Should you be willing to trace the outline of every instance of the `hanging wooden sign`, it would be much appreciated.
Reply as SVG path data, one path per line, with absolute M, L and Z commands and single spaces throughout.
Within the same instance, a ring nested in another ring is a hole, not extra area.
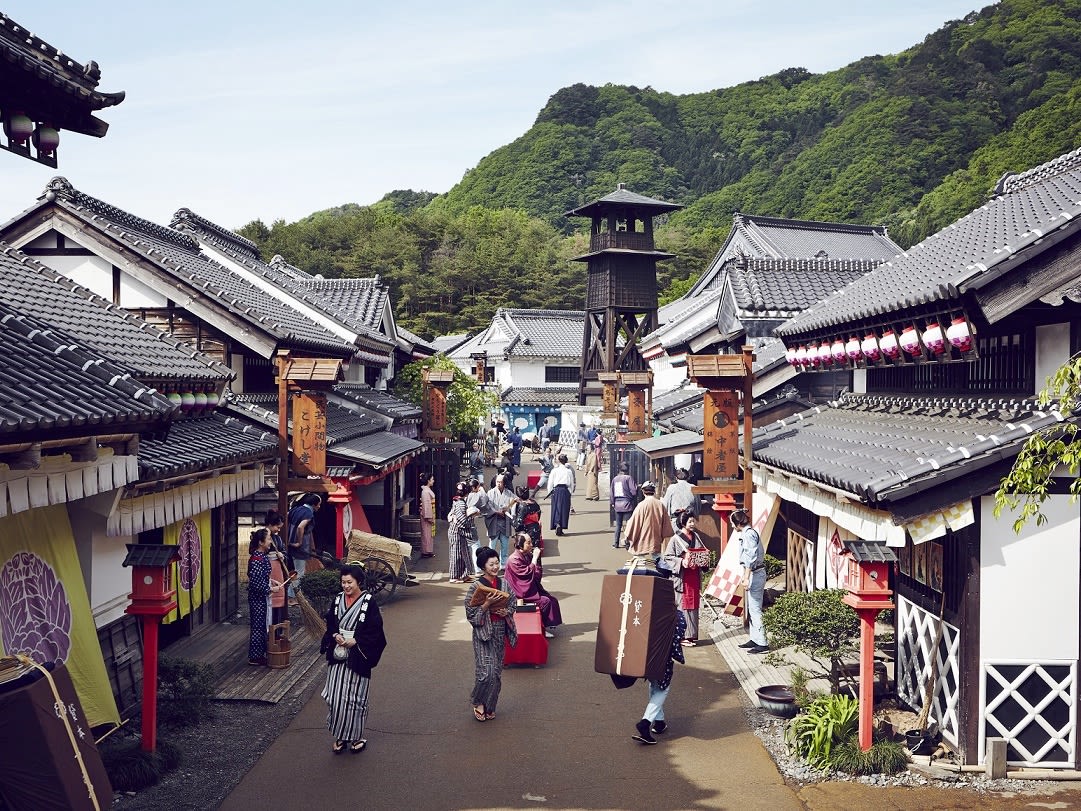
M 327 399 L 326 394 L 313 391 L 303 391 L 293 397 L 293 429 L 292 433 L 293 445 L 292 467 L 296 476 L 326 476 Z
M 714 479 L 734 479 L 739 477 L 739 437 L 740 433 L 739 412 L 739 396 L 736 391 L 723 390 L 719 391 L 707 391 L 704 396 L 704 428 L 703 471 L 704 477 Z

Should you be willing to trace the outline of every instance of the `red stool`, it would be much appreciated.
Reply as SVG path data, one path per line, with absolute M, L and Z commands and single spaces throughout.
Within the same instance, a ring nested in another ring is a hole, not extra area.
M 548 639 L 544 636 L 540 611 L 516 612 L 515 619 L 518 635 L 517 645 L 511 648 L 509 641 L 505 641 L 505 648 L 504 665 L 526 665 L 541 666 L 547 664 L 548 652 Z

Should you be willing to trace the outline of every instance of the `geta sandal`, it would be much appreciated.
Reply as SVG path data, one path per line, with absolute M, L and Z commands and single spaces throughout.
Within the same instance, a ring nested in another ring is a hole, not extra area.
M 332 747 L 332 752 L 335 754 L 340 754 L 346 749 L 347 742 L 343 740 L 336 740 Z
M 487 718 L 487 717 L 483 708 L 478 706 L 474 706 L 473 711 L 475 718 L 478 722 L 484 722 Z
M 360 740 L 352 742 L 349 747 L 350 753 L 358 753 L 364 750 L 367 743 L 367 739 L 360 739 Z
M 486 713 L 485 716 L 485 720 L 493 720 L 497 717 L 495 712 L 490 712 L 492 713 Z

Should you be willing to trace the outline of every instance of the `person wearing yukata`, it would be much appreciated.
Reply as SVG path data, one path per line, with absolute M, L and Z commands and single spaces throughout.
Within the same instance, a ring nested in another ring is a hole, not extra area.
M 677 605 L 683 613 L 687 629 L 683 641 L 684 646 L 692 647 L 697 643 L 699 630 L 699 608 L 701 596 L 701 567 L 690 560 L 687 552 L 692 549 L 705 549 L 696 530 L 697 518 L 689 512 L 682 512 L 680 516 L 681 528 L 667 543 L 659 565 L 672 573 L 672 579 Z
M 459 482 L 456 487 L 450 510 L 447 515 L 448 527 L 448 571 L 450 583 L 464 583 L 469 581 L 467 557 L 469 545 L 476 540 L 476 530 L 473 518 L 467 516 L 467 498 L 471 487 L 464 482 Z
M 619 548 L 622 544 L 622 532 L 624 524 L 633 512 L 639 488 L 630 473 L 629 464 L 621 463 L 619 467 L 619 473 L 612 481 L 610 489 L 610 505 L 615 515 L 615 526 L 612 547 Z
M 688 481 L 688 470 L 680 468 L 675 471 L 676 481 L 671 483 L 665 490 L 663 501 L 670 518 L 673 532 L 678 532 L 680 528 L 678 521 L 680 515 L 685 512 L 689 512 L 698 517 L 700 513 L 700 504 L 698 496 L 693 492 L 692 486 Z
M 421 535 L 421 557 L 426 558 L 434 557 L 434 533 L 436 517 L 436 505 L 434 489 L 435 477 L 430 473 L 422 473 L 420 477 L 421 482 L 420 501 Z
M 562 624 L 561 612 L 558 600 L 545 589 L 541 582 L 543 574 L 541 559 L 541 549 L 535 545 L 532 537 L 526 531 L 515 534 L 514 543 L 515 552 L 508 559 L 505 578 L 512 592 L 524 603 L 536 603 L 541 616 L 544 636 L 548 638 L 554 638 L 553 629 Z
M 513 647 L 517 645 L 517 631 L 514 622 L 514 611 L 517 599 L 505 580 L 498 575 L 500 566 L 497 552 L 488 546 L 477 550 L 477 564 L 482 573 L 466 593 L 464 600 L 466 617 L 472 628 L 472 641 L 475 661 L 474 684 L 470 699 L 474 717 L 479 722 L 494 721 L 501 689 L 501 680 L 506 640 Z M 477 606 L 471 604 L 479 584 L 510 594 L 509 601 L 502 607 L 495 607 L 495 595 L 491 595 Z
M 267 635 L 269 624 L 272 594 L 282 588 L 271 584 L 271 562 L 268 555 L 272 542 L 269 530 L 264 527 L 252 532 L 250 536 L 248 570 L 248 593 L 250 630 L 248 654 L 248 665 L 265 666 L 267 662 Z
M 336 597 L 326 616 L 326 631 L 321 641 L 320 652 L 325 654 L 328 665 L 326 682 L 321 694 L 328 706 L 327 726 L 334 740 L 332 751 L 337 755 L 347 750 L 357 754 L 366 748 L 367 741 L 363 736 L 368 709 L 368 695 L 372 670 L 379 662 L 387 643 L 379 607 L 369 592 L 363 592 L 364 570 L 359 564 L 349 564 L 341 568 L 341 591 Z
M 586 500 L 599 501 L 600 494 L 599 487 L 599 470 L 600 456 L 599 452 L 595 447 L 591 446 L 586 452 L 585 472 L 586 486 Z
M 554 530 L 557 536 L 562 536 L 569 525 L 569 519 L 571 512 L 571 499 L 575 486 L 575 474 L 568 464 L 568 457 L 564 454 L 560 454 L 558 458 L 559 463 L 553 470 L 548 479 L 547 496 L 552 499 L 552 506 L 550 518 L 550 528 Z
M 511 464 L 516 470 L 521 464 L 522 442 L 523 442 L 519 426 L 515 426 L 509 438 L 511 446 Z
M 507 475 L 497 475 L 494 487 L 487 492 L 488 509 L 484 518 L 489 539 L 490 546 L 498 551 L 501 566 L 505 565 L 510 549 L 509 537 L 511 532 L 511 509 L 516 501 L 516 497 L 510 488 Z
M 667 511 L 660 499 L 656 498 L 656 485 L 652 482 L 646 482 L 639 487 L 644 497 L 634 509 L 626 526 L 628 545 L 632 555 L 647 558 L 655 562 L 662 552 L 664 542 L 671 532 Z

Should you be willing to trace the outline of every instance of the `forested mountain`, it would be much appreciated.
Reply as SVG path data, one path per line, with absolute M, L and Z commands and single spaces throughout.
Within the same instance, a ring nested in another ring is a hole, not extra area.
M 661 268 L 670 297 L 701 271 L 726 234 L 734 209 L 765 215 L 889 225 L 892 238 L 906 247 L 980 205 L 1003 172 L 1023 170 L 1081 145 L 1081 0 L 1004 0 L 942 28 L 900 55 L 870 56 L 830 73 L 815 75 L 797 67 L 728 89 L 678 96 L 648 88 L 574 85 L 554 94 L 526 134 L 487 156 L 444 196 L 397 190 L 371 208 L 348 206 L 315 214 L 297 223 L 250 224 L 242 231 L 270 253 L 280 253 L 300 266 L 329 275 L 382 275 L 392 287 L 399 321 L 424 335 L 475 329 L 487 322 L 497 306 L 582 307 L 585 267 L 566 261 L 583 250 L 582 221 L 566 221 L 564 211 L 612 191 L 620 181 L 636 192 L 686 204 L 658 232 L 658 243 L 679 257 Z

